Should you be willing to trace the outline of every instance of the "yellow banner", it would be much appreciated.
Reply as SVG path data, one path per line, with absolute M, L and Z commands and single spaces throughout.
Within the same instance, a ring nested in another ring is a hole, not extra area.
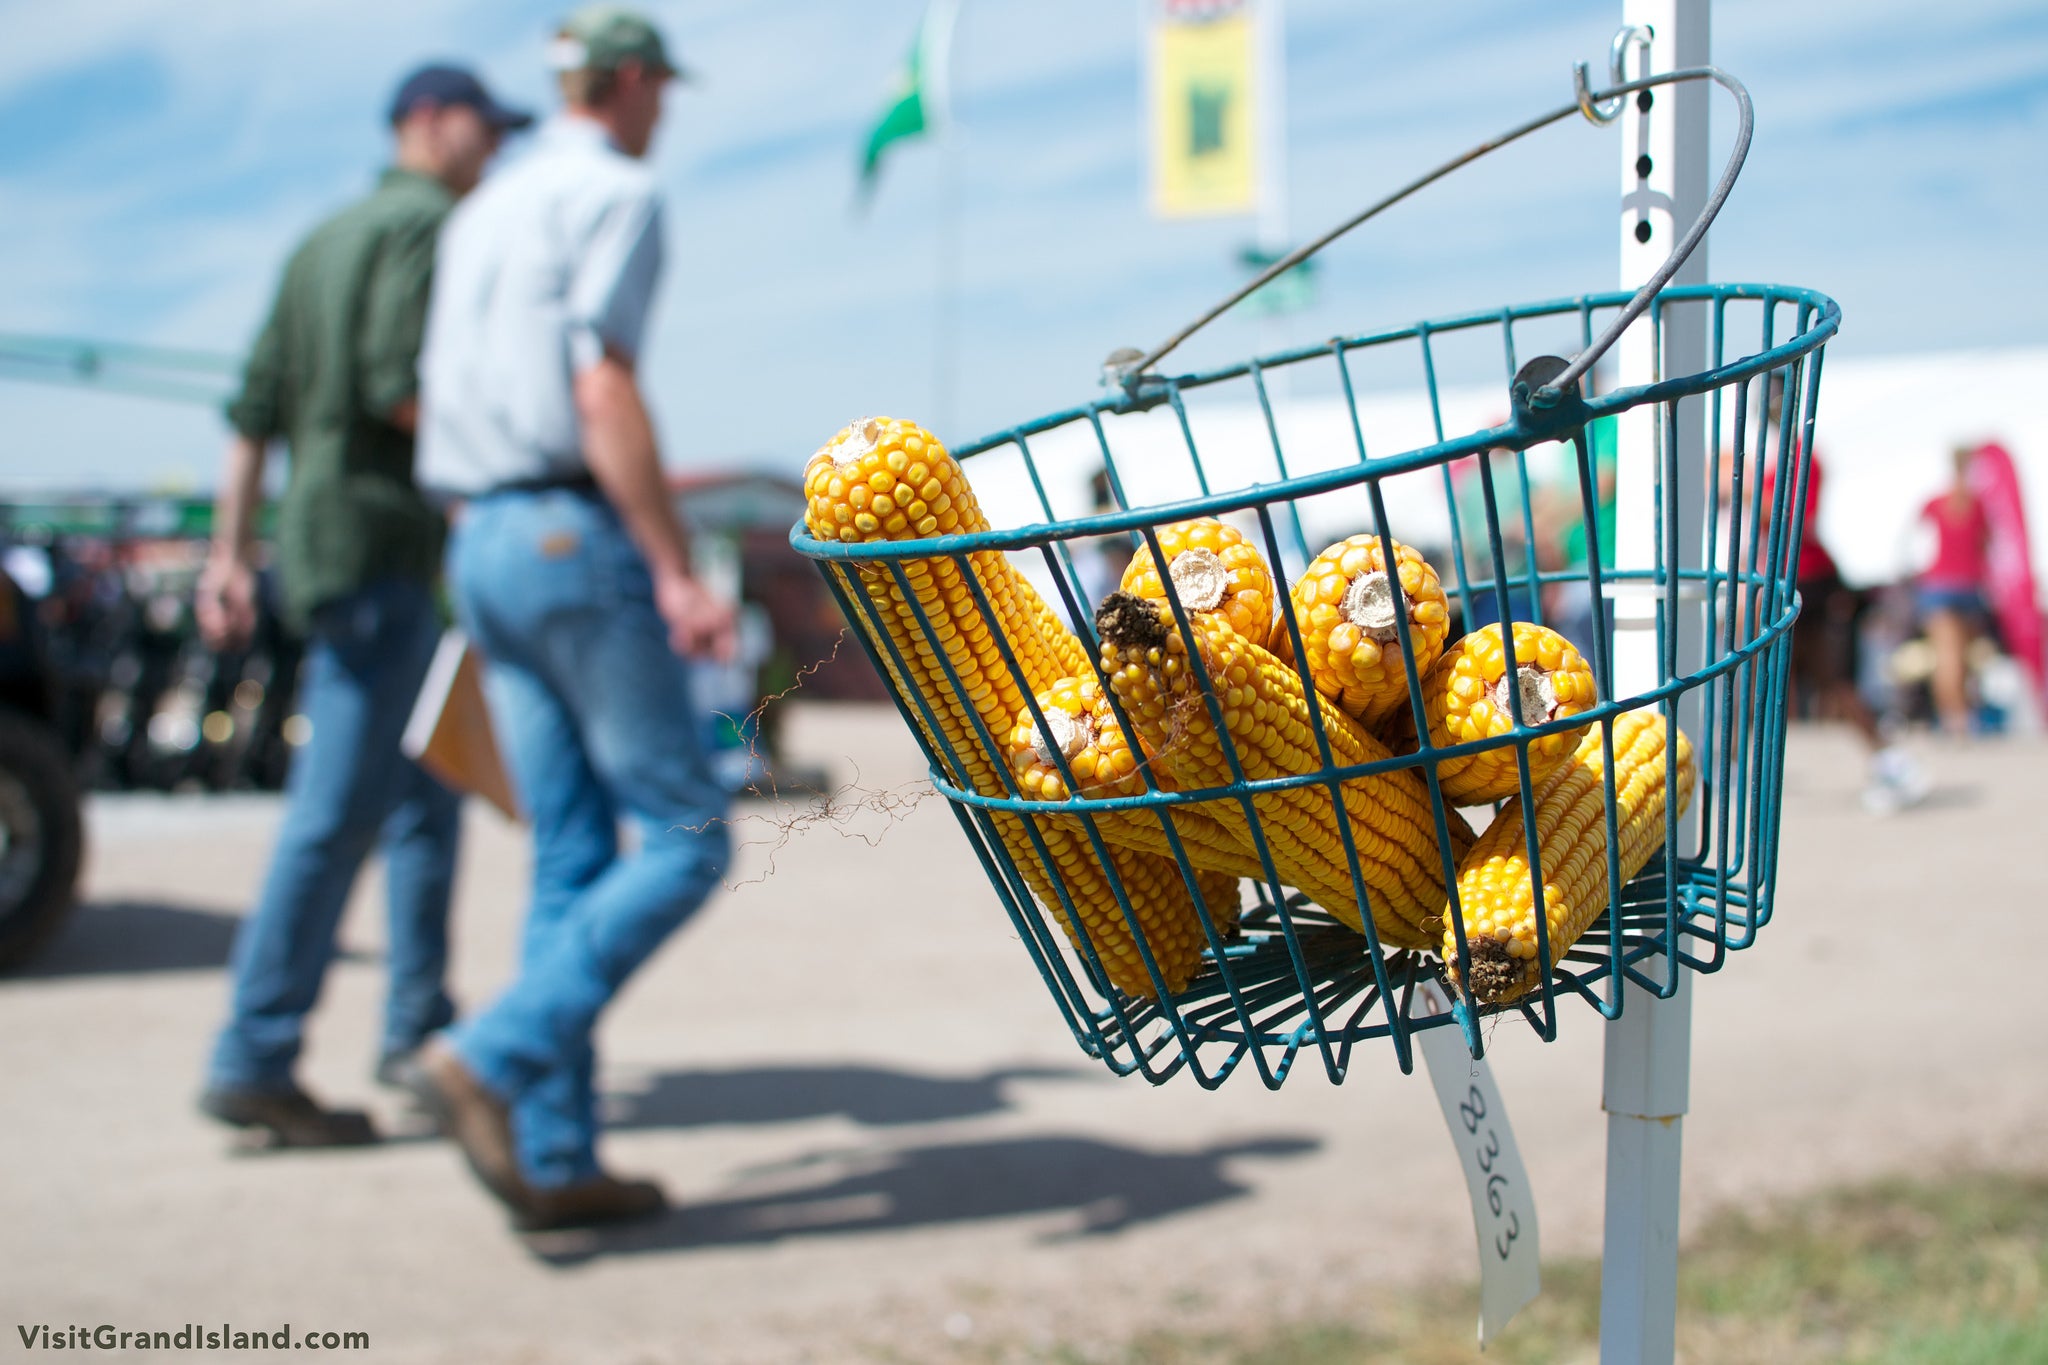
M 1251 18 L 1243 4 L 1210 6 L 1209 17 L 1176 17 L 1195 6 L 1169 3 L 1163 7 L 1151 31 L 1151 189 L 1154 212 L 1165 218 L 1253 213 L 1257 202 L 1254 105 L 1257 96 Z

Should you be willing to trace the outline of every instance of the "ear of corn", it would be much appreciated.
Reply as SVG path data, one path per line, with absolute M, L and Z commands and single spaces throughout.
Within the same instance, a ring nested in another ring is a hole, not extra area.
M 1426 793 L 1412 771 L 1353 778 L 1341 785 L 1341 816 L 1324 787 L 1306 786 L 1260 793 L 1251 800 L 1281 877 L 1356 929 L 1362 927 L 1359 889 L 1354 887 L 1337 821 L 1347 821 L 1381 939 L 1396 948 L 1431 946 L 1443 899 L 1443 873 Z M 1188 659 L 1185 642 L 1164 606 L 1121 592 L 1106 599 L 1096 621 L 1103 640 L 1103 670 L 1144 742 L 1184 791 L 1221 787 L 1233 779 L 1222 741 Z M 1315 773 L 1322 769 L 1300 677 L 1260 646 L 1248 641 L 1215 612 L 1194 617 L 1191 630 L 1245 776 L 1253 780 Z M 1348 765 L 1386 758 L 1385 748 L 1347 716 L 1327 707 L 1322 717 L 1336 763 Z M 1245 849 L 1254 848 L 1250 823 L 1237 800 L 1220 799 L 1203 805 Z M 1453 817 L 1454 860 L 1470 843 L 1470 831 Z
M 1519 798 L 1509 801 L 1467 854 L 1458 872 L 1458 894 L 1476 999 L 1483 1003 L 1513 1001 L 1539 985 L 1545 965 L 1539 961 L 1533 890 L 1522 805 Z M 1609 904 L 1602 737 L 1597 726 L 1587 733 L 1564 764 L 1535 789 L 1535 824 L 1544 889 L 1544 910 L 1551 960 L 1559 960 Z M 1682 731 L 1676 734 L 1677 775 L 1667 778 L 1667 730 L 1661 715 L 1648 710 L 1623 713 L 1613 722 L 1614 775 L 1620 874 L 1624 883 L 1642 870 L 1664 842 L 1666 805 L 1675 787 L 1680 816 L 1689 807 L 1697 777 L 1692 746 Z M 1457 973 L 1454 933 L 1447 922 L 1441 949 L 1454 981 Z
M 1432 744 L 1445 746 L 1509 734 L 1514 728 L 1504 645 L 1498 623 L 1468 634 L 1448 648 L 1423 680 L 1422 691 Z M 1513 635 L 1523 719 L 1530 726 L 1583 713 L 1597 702 L 1594 674 L 1575 648 L 1559 633 L 1531 622 L 1514 622 Z M 1437 769 L 1444 797 L 1464 806 L 1506 799 L 1520 792 L 1515 746 L 1507 746 L 1440 760 Z M 1585 732 L 1581 726 L 1532 741 L 1528 750 L 1532 788 L 1569 758 Z
M 984 796 L 1007 796 L 1003 755 L 982 743 L 977 718 L 1000 749 L 1024 707 L 1020 680 L 1001 656 L 993 630 L 1008 640 L 1026 686 L 1049 686 L 1070 672 L 1062 665 L 1080 646 L 1059 644 L 1061 627 L 999 552 L 968 555 L 968 565 L 995 620 L 983 612 L 959 567 L 951 557 L 900 561 L 903 585 L 886 565 L 834 566 L 854 598 L 865 596 L 877 607 L 883 630 L 905 659 L 901 669 L 860 612 L 856 623 L 886 662 L 891 683 L 939 753 L 954 755 L 957 781 Z M 904 540 L 988 529 L 959 465 L 933 436 L 913 423 L 877 418 L 849 425 L 816 454 L 806 469 L 807 527 L 817 538 L 844 541 Z M 1077 945 L 1084 927 L 1113 986 L 1135 996 L 1154 990 L 1109 875 L 1077 822 L 1042 818 L 1028 827 L 1016 813 L 993 812 L 990 822 L 1027 883 Z M 1180 990 L 1195 973 L 1204 941 L 1190 892 L 1173 863 L 1131 850 L 1111 859 L 1168 990 Z M 918 697 L 929 703 L 938 727 L 935 734 L 917 708 Z M 957 691 L 946 677 L 940 653 L 960 679 Z M 1043 859 L 1031 839 L 1034 830 L 1047 850 Z M 930 625 L 929 634 L 917 624 L 920 608 Z
M 1277 597 L 1274 577 L 1256 547 L 1246 541 L 1236 527 L 1206 516 L 1161 527 L 1156 533 L 1178 598 L 1189 613 L 1219 612 L 1242 637 L 1265 644 L 1274 621 Z M 1158 565 L 1148 544 L 1141 544 L 1122 577 L 1121 590 L 1162 604 L 1168 600 Z
M 1306 658 L 1304 673 L 1322 694 L 1369 727 L 1410 704 L 1399 639 L 1404 625 L 1397 610 L 1382 542 L 1377 535 L 1355 535 L 1323 550 L 1291 587 L 1290 595 Z M 1393 551 L 1407 633 L 1420 679 L 1441 654 L 1448 626 L 1446 599 L 1436 572 L 1417 550 L 1395 541 Z M 1292 644 L 1283 621 L 1274 625 L 1274 652 L 1285 660 L 1292 657 Z
M 1138 771 L 1143 760 L 1130 745 L 1093 672 L 1084 677 L 1062 679 L 1035 698 L 1052 734 L 1043 734 L 1028 712 L 1021 715 L 1009 738 L 1009 759 L 1020 790 L 1028 798 L 1059 802 L 1073 795 L 1091 797 L 1140 795 L 1148 789 Z M 1257 874 L 1257 862 L 1205 814 L 1181 806 L 1166 811 L 1181 841 L 1212 922 L 1225 937 L 1236 932 L 1240 877 Z M 1167 862 L 1177 870 L 1170 843 L 1157 815 L 1150 811 L 1120 810 L 1099 813 L 1092 818 L 1105 841 L 1123 850 L 1137 850 Z M 1070 793 L 1053 752 L 1062 756 L 1079 790 Z M 1155 781 L 1165 774 L 1154 764 Z M 1078 819 L 1071 827 L 1081 833 Z
M 1016 598 L 1021 607 L 1020 616 L 1031 622 L 1046 648 L 1045 665 L 1057 669 L 1057 674 L 1050 678 L 1035 674 L 1028 680 L 1034 691 L 1053 685 L 1061 679 L 1093 675 L 1090 650 L 1067 625 L 1058 612 L 1046 604 L 1030 581 L 1004 559 L 1005 567 L 1012 567 Z

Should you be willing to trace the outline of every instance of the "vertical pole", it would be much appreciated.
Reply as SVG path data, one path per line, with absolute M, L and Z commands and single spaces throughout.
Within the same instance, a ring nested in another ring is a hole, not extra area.
M 1257 190 L 1258 200 L 1256 234 L 1258 244 L 1263 250 L 1283 252 L 1290 248 L 1286 140 L 1285 0 L 1256 0 L 1254 19 L 1254 76 L 1258 91 L 1254 137 L 1258 155 Z
M 940 240 L 935 254 L 937 319 L 934 331 L 934 409 L 941 440 L 949 444 L 960 442 L 964 434 L 957 427 L 960 263 L 960 203 L 958 129 L 949 124 L 940 131 L 941 183 L 937 231 Z
M 1255 241 L 1261 251 L 1273 257 L 1291 250 L 1289 218 L 1286 115 L 1287 97 L 1285 0 L 1253 0 L 1254 81 L 1257 94 L 1254 135 L 1258 169 Z M 1267 312 L 1258 323 L 1258 351 L 1268 354 L 1278 349 L 1286 332 L 1277 313 Z M 1291 377 L 1286 369 L 1267 372 L 1265 379 L 1269 400 L 1277 402 L 1287 396 Z
M 1608 1116 L 1606 1207 L 1602 1274 L 1601 1365 L 1671 1365 L 1675 1349 L 1678 1224 L 1683 1118 L 1688 1106 L 1691 1017 L 1691 983 L 1674 959 L 1642 964 L 1646 975 L 1677 983 L 1669 999 L 1630 983 L 1624 986 L 1623 1013 L 1606 1027 L 1603 1107 Z M 1621 285 L 1635 289 L 1661 263 L 1704 204 L 1709 184 L 1706 83 L 1690 82 L 1631 97 L 1622 121 Z M 1681 404 L 1674 424 L 1661 404 L 1633 410 L 1619 418 L 1615 523 L 1617 570 L 1696 567 L 1703 553 L 1705 453 L 1704 402 L 1696 397 Z M 1709 64 L 1710 0 L 1623 0 L 1623 24 L 1648 30 L 1649 46 L 1627 48 L 1628 77 Z M 1618 342 L 1618 384 L 1627 387 L 1706 368 L 1707 314 L 1703 305 L 1663 309 L 1661 356 L 1647 316 Z M 1666 675 L 1658 647 L 1659 590 L 1626 579 L 1615 586 L 1615 689 L 1621 697 L 1656 686 Z M 1703 616 L 1692 594 L 1663 626 L 1675 634 L 1678 674 L 1696 671 L 1704 657 Z M 1677 519 L 1659 532 L 1659 464 L 1677 478 Z M 1673 283 L 1705 282 L 1709 270 L 1703 241 Z M 1697 736 L 1697 701 L 1680 707 L 1678 722 Z M 1696 822 L 1680 826 L 1681 844 Z
M 920 31 L 921 63 L 927 83 L 928 114 L 940 145 L 940 197 L 935 258 L 936 314 L 934 333 L 934 410 L 941 439 L 949 443 L 960 440 L 958 405 L 959 296 L 961 285 L 961 138 L 952 111 L 952 66 L 959 0 L 934 0 Z

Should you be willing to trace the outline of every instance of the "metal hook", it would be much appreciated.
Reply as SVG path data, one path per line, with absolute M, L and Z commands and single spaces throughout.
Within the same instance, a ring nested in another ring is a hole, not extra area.
M 1626 105 L 1626 96 L 1616 96 L 1604 103 L 1593 98 L 1588 79 L 1588 63 L 1581 62 L 1574 64 L 1574 94 L 1579 111 L 1590 121 L 1603 126 L 1610 124 L 1621 115 Z M 1610 87 L 1627 83 L 1626 59 L 1629 48 L 1633 46 L 1648 50 L 1654 40 L 1654 28 L 1647 25 L 1626 25 L 1618 30 L 1611 43 L 1609 57 Z

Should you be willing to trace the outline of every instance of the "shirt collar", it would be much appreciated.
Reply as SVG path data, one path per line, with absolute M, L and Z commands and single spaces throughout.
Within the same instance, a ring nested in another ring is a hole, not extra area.
M 596 150 L 619 151 L 607 130 L 594 120 L 561 112 L 549 117 L 537 133 L 537 139 L 552 146 L 581 150 Z
M 451 199 L 452 195 L 439 180 L 414 170 L 398 166 L 390 166 L 383 171 L 379 180 L 379 189 L 428 190 L 439 199 Z

